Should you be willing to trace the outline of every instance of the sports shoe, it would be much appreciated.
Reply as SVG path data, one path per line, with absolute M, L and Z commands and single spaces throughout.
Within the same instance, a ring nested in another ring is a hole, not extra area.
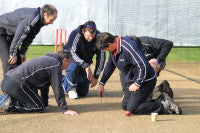
M 0 112 L 5 112 L 8 108 L 11 102 L 10 96 L 6 95 L 8 94 L 3 94 L 1 95 L 0 96 Z
M 74 99 L 78 99 L 78 95 L 76 91 L 76 88 L 71 88 L 68 92 L 69 98 Z
M 181 107 L 170 100 L 168 99 L 164 100 L 166 101 L 161 101 L 162 105 L 163 103 L 164 109 L 166 114 L 175 114 L 182 115 L 182 111 Z
M 173 98 L 173 93 L 172 89 L 171 89 L 169 84 L 167 80 L 163 80 L 159 86 L 158 87 L 160 92 L 163 93 L 163 92 L 167 94 L 170 98 Z

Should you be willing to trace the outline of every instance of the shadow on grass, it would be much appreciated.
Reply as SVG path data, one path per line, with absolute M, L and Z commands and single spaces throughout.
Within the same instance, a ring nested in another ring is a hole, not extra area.
M 181 107 L 183 111 L 183 115 L 199 115 L 200 113 L 200 97 L 177 97 L 175 100 L 176 103 L 181 106 Z M 177 100 L 179 101 L 176 101 Z
M 121 107 L 121 103 L 117 102 L 109 102 L 111 103 L 105 102 L 107 103 L 101 102 L 103 103 L 94 103 L 86 104 L 88 103 L 83 104 L 79 104 L 69 105 L 69 108 L 76 111 L 80 113 L 89 112 L 107 111 L 114 110 L 122 110 Z M 105 98 L 112 97 L 116 97 L 121 98 L 123 96 L 123 92 L 121 91 L 106 91 L 104 96 L 102 97 Z M 101 98 L 97 95 L 97 91 L 95 90 L 90 90 L 88 94 L 89 95 L 85 97 L 81 97 L 78 99 L 77 100 L 85 99 L 94 97 L 99 98 Z M 56 106 L 53 106 L 49 107 L 47 111 L 48 113 L 53 112 L 60 112 L 60 109 Z M 50 95 L 49 98 L 54 98 L 54 95 Z M 66 93 L 66 98 L 68 97 Z
M 85 104 L 69 105 L 69 109 L 77 111 L 79 113 L 91 112 L 106 111 L 117 110 L 121 110 L 121 104 L 117 102 L 113 103 L 99 103 Z M 40 112 L 23 113 L 16 113 L 18 112 L 10 113 L 0 113 L 0 115 L 11 115 L 15 114 L 13 115 L 20 114 L 39 114 L 56 113 L 62 113 L 62 112 L 58 106 L 50 106 L 49 108 L 48 106 L 45 112 L 38 113 Z
M 105 91 L 104 94 L 103 98 L 104 97 L 122 97 L 123 96 L 123 92 L 121 91 Z M 80 99 L 87 98 L 95 97 L 99 97 L 97 93 L 97 90 L 90 90 L 87 96 L 85 97 L 80 97 Z M 49 95 L 49 98 L 55 98 L 54 95 Z M 66 97 L 68 97 L 68 94 L 66 94 Z
M 181 106 L 183 111 L 183 115 L 199 115 L 200 113 L 200 90 L 198 89 L 194 89 L 188 88 L 180 89 L 176 88 L 173 90 L 177 90 L 174 100 L 177 104 Z
M 200 90 L 198 89 L 189 89 L 187 88 L 181 89 L 181 91 L 179 91 L 180 89 L 176 88 L 173 89 L 177 91 L 175 97 L 174 96 L 174 101 L 181 106 L 183 111 L 183 115 L 195 115 L 200 114 Z M 121 107 L 121 103 L 117 102 L 114 102 L 110 101 L 112 102 L 93 103 L 87 103 L 81 104 L 77 102 L 79 104 L 74 103 L 73 105 L 69 105 L 69 108 L 76 111 L 80 113 L 91 112 L 105 111 L 116 110 L 122 110 Z M 105 98 L 114 97 L 118 98 L 122 97 L 123 93 L 122 91 L 106 91 L 104 96 Z M 87 97 L 82 97 L 79 99 L 78 100 L 95 97 L 99 98 L 96 90 L 90 90 Z M 50 108 L 49 106 L 45 112 L 46 113 L 52 113 L 61 112 L 61 110 L 56 106 L 51 106 Z M 54 100 L 54 95 L 50 95 L 49 98 L 53 98 Z M 68 97 L 66 94 L 66 98 Z M 179 93 L 177 93 L 178 91 Z M 189 90 L 191 91 L 188 91 Z
M 79 113 L 91 112 L 106 111 L 117 110 L 121 110 L 121 104 L 117 102 L 113 103 L 97 103 L 83 104 L 71 105 L 67 106 L 69 107 L 69 109 L 77 111 Z M 45 113 L 50 113 L 61 112 L 59 108 L 60 107 L 54 106 L 50 106 L 52 107 L 49 107 Z
M 183 115 L 199 115 L 200 113 L 200 90 L 198 89 L 193 89 L 185 88 L 180 90 L 182 91 L 178 93 L 176 91 L 176 94 L 174 98 L 175 103 L 176 103 L 181 106 L 181 107 L 183 111 Z M 100 103 L 88 104 L 70 105 L 70 109 L 71 109 L 75 110 L 81 113 L 86 112 L 104 111 L 115 110 L 121 110 L 121 104 L 118 102 L 112 103 L 114 102 L 109 102 L 111 103 Z M 114 97 L 118 98 L 122 97 L 123 93 L 122 91 L 106 91 L 104 96 L 105 98 L 112 97 L 110 98 Z M 96 90 L 90 90 L 88 96 L 86 97 L 82 97 L 79 99 L 77 100 L 86 99 L 84 98 L 98 97 L 97 92 Z M 60 112 L 59 111 L 58 107 L 52 107 L 55 109 L 51 109 L 47 112 L 51 111 L 55 111 Z M 179 90 L 181 89 L 174 88 L 175 91 Z M 50 97 L 54 97 L 52 94 Z M 68 97 L 67 94 L 66 97 Z

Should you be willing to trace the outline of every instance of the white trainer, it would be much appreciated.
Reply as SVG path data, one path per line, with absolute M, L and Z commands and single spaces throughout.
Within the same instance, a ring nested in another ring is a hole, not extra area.
M 169 114 L 173 114 L 182 115 L 182 108 L 178 105 L 169 99 L 164 100 L 166 101 L 161 101 L 161 102 L 163 105 L 165 112 L 165 113 Z
M 6 112 L 7 108 L 8 109 L 11 102 L 11 100 L 10 96 L 6 95 L 8 94 L 3 94 L 1 95 L 0 96 L 0 112 Z
M 78 95 L 76 91 L 76 88 L 71 88 L 68 92 L 69 98 L 72 99 L 78 99 Z

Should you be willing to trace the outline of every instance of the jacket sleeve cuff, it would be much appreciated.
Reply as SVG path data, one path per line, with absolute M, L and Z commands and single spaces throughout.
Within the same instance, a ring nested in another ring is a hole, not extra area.
M 105 83 L 99 82 L 99 85 L 101 85 L 105 86 Z
M 98 79 L 99 77 L 99 75 L 94 75 L 94 78 Z
M 81 65 L 83 67 L 81 68 L 85 68 L 84 69 L 88 67 L 89 65 L 89 64 L 85 62 Z
M 139 87 L 142 85 L 137 82 L 135 82 L 135 85 Z

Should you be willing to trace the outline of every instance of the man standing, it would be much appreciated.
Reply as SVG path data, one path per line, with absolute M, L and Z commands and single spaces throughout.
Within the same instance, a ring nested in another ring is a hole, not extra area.
M 100 33 L 96 44 L 99 49 L 103 49 L 106 51 L 110 51 L 110 56 L 106 65 L 101 79 L 99 85 L 98 89 L 98 93 L 101 97 L 104 93 L 104 86 L 107 81 L 110 77 L 114 71 L 116 67 L 121 71 L 126 74 L 125 77 L 125 95 L 122 102 L 122 108 L 126 111 L 124 115 L 129 116 L 132 114 L 149 114 L 155 112 L 161 114 L 182 114 L 182 109 L 177 105 L 168 99 L 162 102 L 157 100 L 151 101 L 147 101 L 147 99 L 152 92 L 156 83 L 156 75 L 153 69 L 148 62 L 148 61 L 141 49 L 141 45 L 135 41 L 130 39 L 130 37 L 126 37 L 114 36 L 109 33 Z
M 49 24 L 53 24 L 54 21 L 57 17 L 57 9 L 52 5 L 47 4 L 40 8 L 41 7 L 35 8 L 19 8 L 12 12 L 6 13 L 0 16 L 0 56 L 2 63 L 3 72 L 3 76 L 11 69 L 12 69 L 19 65 L 26 60 L 26 53 L 29 46 L 42 27 Z
M 62 71 L 68 67 L 72 61 L 72 57 L 70 52 L 64 51 L 60 51 L 57 53 L 50 53 L 45 56 L 35 58 L 28 61 L 11 70 L 7 72 L 1 84 L 1 87 L 4 94 L 0 96 L 1 100 L 0 101 L 0 109 L 9 112 L 19 112 L 23 113 L 28 112 L 41 112 L 45 111 L 46 105 L 47 107 L 48 96 L 44 96 L 40 97 L 37 92 L 40 90 L 47 93 L 49 87 L 52 86 L 56 101 L 58 105 L 64 114 L 79 115 L 75 111 L 69 110 L 66 102 L 65 97 L 64 91 L 62 87 Z M 11 97 L 11 102 L 10 100 Z
M 84 97 L 88 94 L 89 88 L 89 84 L 91 84 L 90 87 L 92 87 L 96 86 L 98 79 L 98 78 L 100 74 L 103 69 L 105 61 L 105 52 L 102 50 L 98 50 L 95 45 L 97 36 L 100 32 L 97 29 L 95 22 L 91 21 L 87 21 L 85 24 L 81 25 L 76 29 L 72 31 L 69 37 L 68 43 L 64 46 L 64 49 L 70 50 L 73 57 L 74 61 L 67 69 L 66 72 L 66 76 L 63 76 L 63 81 L 62 81 L 65 91 L 68 92 L 69 98 L 76 99 L 78 98 L 78 96 Z M 93 74 L 90 66 L 93 62 L 92 60 L 95 54 L 96 54 L 96 65 L 94 70 Z M 87 71 L 86 73 L 86 69 L 87 67 Z

